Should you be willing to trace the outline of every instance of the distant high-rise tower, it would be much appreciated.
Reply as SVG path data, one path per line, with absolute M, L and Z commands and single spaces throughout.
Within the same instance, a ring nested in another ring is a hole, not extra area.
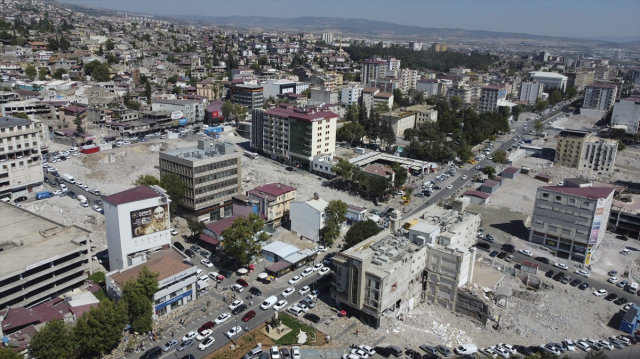
M 327 44 L 331 44 L 333 41 L 333 34 L 331 33 L 323 33 L 322 36 L 322 41 L 323 41 Z

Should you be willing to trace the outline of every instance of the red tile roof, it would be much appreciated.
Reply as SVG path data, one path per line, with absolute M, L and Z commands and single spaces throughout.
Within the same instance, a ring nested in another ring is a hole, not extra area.
M 577 196 L 587 198 L 594 199 L 607 198 L 613 193 L 615 189 L 611 187 L 575 187 L 553 186 L 546 186 L 544 187 L 540 187 L 540 189 L 549 191 Z
M 278 183 L 269 183 L 264 185 L 256 187 L 252 190 L 258 191 L 270 194 L 276 197 L 289 192 L 295 191 L 298 189 Z
M 104 200 L 113 204 L 118 205 L 153 198 L 160 197 L 160 195 L 147 186 L 139 186 L 125 191 L 110 195 L 105 197 Z
M 207 243 L 209 243 L 213 245 L 216 245 L 220 243 L 220 240 L 218 240 L 214 238 L 204 234 L 200 234 L 199 237 L 199 239 Z
M 236 215 L 236 216 L 227 217 L 211 223 L 209 223 L 205 226 L 208 228 L 219 235 L 223 232 L 223 230 L 231 226 L 231 225 L 236 218 L 241 217 Z
M 472 196 L 481 198 L 486 199 L 490 197 L 490 194 L 483 192 L 475 190 L 468 190 L 464 192 L 465 197 L 466 196 Z
M 488 187 L 490 188 L 501 185 L 500 184 L 500 182 L 495 180 L 488 180 L 482 184 L 482 187 Z
M 609 84 L 605 84 L 596 83 L 585 86 L 588 88 L 590 87 L 607 88 L 616 88 L 617 86 Z
M 384 168 L 379 166 L 373 165 L 368 165 L 362 170 L 367 173 L 371 174 L 385 177 L 394 173 L 394 172 L 391 168 L 387 167 Z

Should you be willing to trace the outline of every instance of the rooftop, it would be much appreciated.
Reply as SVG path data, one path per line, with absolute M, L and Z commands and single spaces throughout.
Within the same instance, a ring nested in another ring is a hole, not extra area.
M 76 226 L 67 227 L 63 225 L 16 206 L 0 201 L 0 231 L 2 239 L 0 255 L 0 278 L 13 273 L 26 270 L 29 265 L 51 259 L 58 255 L 62 255 L 73 251 L 77 251 L 83 241 L 88 241 L 86 236 L 92 232 Z
M 264 185 L 256 187 L 248 192 L 255 194 L 260 194 L 254 192 L 263 192 L 271 195 L 277 197 L 289 192 L 295 191 L 298 189 L 291 187 L 278 183 L 269 183 Z
M 146 186 L 139 186 L 134 188 L 110 195 L 105 197 L 104 201 L 111 203 L 115 205 L 119 205 L 143 200 L 160 197 L 160 194 L 150 188 Z
M 566 79 L 567 77 L 558 73 L 552 72 L 548 72 L 532 71 L 534 72 L 529 72 L 530 76 L 533 77 L 544 77 L 562 79 Z
M 110 278 L 115 282 L 121 285 L 130 280 L 137 278 L 140 271 L 146 266 L 151 272 L 155 272 L 159 274 L 158 281 L 162 281 L 190 268 L 192 266 L 183 262 L 184 258 L 175 249 L 166 249 L 149 255 L 149 259 L 145 262 L 139 265 L 122 270 L 109 275 Z
M 585 86 L 588 88 L 608 88 L 610 89 L 617 88 L 617 86 L 610 84 L 595 83 Z
M 543 190 L 560 193 L 567 194 L 580 197 L 592 199 L 598 199 L 607 198 L 613 193 L 615 189 L 611 187 L 576 187 L 554 186 L 546 186 L 544 187 L 540 187 L 539 190 Z
M 265 114 L 296 119 L 311 122 L 338 117 L 338 115 L 330 111 L 324 111 L 306 110 L 294 108 L 282 108 L 276 107 L 265 112 Z
M 226 156 L 234 155 L 240 158 L 241 154 L 236 148 L 233 143 L 221 142 L 215 142 L 212 140 L 198 140 L 198 146 L 165 151 L 161 152 L 160 153 L 161 158 L 168 156 L 176 157 L 187 161 L 196 162 L 207 159 Z
M 5 117 L 0 117 L 0 128 L 10 127 L 17 126 L 29 125 L 33 123 L 33 121 L 25 119 L 9 116 Z
M 181 106 L 189 104 L 200 104 L 204 103 L 200 100 L 171 100 L 157 99 L 152 102 L 155 103 L 162 104 L 179 105 Z

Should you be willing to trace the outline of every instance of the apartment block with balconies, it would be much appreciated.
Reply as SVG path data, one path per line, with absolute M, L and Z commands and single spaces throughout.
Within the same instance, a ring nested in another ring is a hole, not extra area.
M 42 167 L 41 141 L 40 134 L 42 127 L 40 122 L 14 117 L 0 117 L 0 196 L 4 198 L 6 194 L 10 197 L 23 196 L 40 187 L 44 179 Z
M 585 89 L 583 104 L 581 111 L 582 114 L 586 110 L 591 110 L 598 111 L 602 113 L 605 113 L 614 106 L 617 93 L 617 86 L 610 84 L 602 84 L 597 83 L 588 85 Z
M 614 140 L 598 138 L 585 131 L 573 130 L 561 130 L 558 138 L 558 142 L 556 148 L 555 163 L 563 166 L 575 168 L 585 171 L 589 173 L 610 174 L 613 172 L 617 150 L 618 143 Z

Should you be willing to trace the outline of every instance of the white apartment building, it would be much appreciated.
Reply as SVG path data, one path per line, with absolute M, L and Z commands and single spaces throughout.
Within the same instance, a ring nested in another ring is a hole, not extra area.
M 564 186 L 547 186 L 538 188 L 531 222 L 529 241 L 557 251 L 557 257 L 573 260 L 581 264 L 588 265 L 594 260 L 599 246 L 605 235 L 614 193 L 614 187 L 594 187 L 590 184 L 586 184 L 575 187 L 568 184 Z
M 333 41 L 333 33 L 322 33 L 321 37 L 322 41 L 323 41 L 327 44 L 331 44 Z
M 556 148 L 555 163 L 564 166 L 571 167 L 590 172 L 611 174 L 613 172 L 617 149 L 618 144 L 617 140 L 607 139 L 603 139 L 592 135 L 587 131 L 567 129 L 559 132 L 558 141 Z
M 40 189 L 44 179 L 42 167 L 42 156 L 41 149 L 43 145 L 41 136 L 42 122 L 13 117 L 0 117 L 0 198 L 8 197 L 13 198 L 22 196 Z
M 557 88 L 561 91 L 565 91 L 568 77 L 557 73 L 551 72 L 544 72 L 534 71 L 528 73 L 529 81 L 533 82 L 537 82 L 543 84 L 545 91 L 549 92 L 553 88 Z
M 593 110 L 597 112 L 606 113 L 610 108 L 614 106 L 617 92 L 617 86 L 610 84 L 602 84 L 597 83 L 586 86 L 584 94 L 583 105 L 580 112 L 584 114 L 584 110 Z
M 401 81 L 401 85 L 400 88 L 403 92 L 407 92 L 411 89 L 417 89 L 417 82 L 419 79 L 419 74 L 417 70 L 405 69 L 400 69 L 399 73 Z
M 422 50 L 423 46 L 423 42 L 411 41 L 409 43 L 409 49 L 414 51 L 418 51 Z
M 17 113 L 24 113 L 28 115 L 38 115 L 48 119 L 56 119 L 56 114 L 55 109 L 48 103 L 41 102 L 40 99 L 32 98 L 22 101 L 8 102 L 0 104 L 0 115 L 5 116 L 10 116 Z
M 438 111 L 435 110 L 435 106 L 425 105 L 413 105 L 405 108 L 408 111 L 416 111 L 416 121 L 415 125 L 418 129 L 422 123 L 427 122 L 436 122 L 437 120 Z
M 529 82 L 523 81 L 520 88 L 519 99 L 521 101 L 526 101 L 530 105 L 535 104 L 537 98 L 541 98 L 543 91 L 543 84 L 534 82 Z
M 362 109 L 367 111 L 368 116 L 374 108 L 375 109 L 380 105 L 386 105 L 390 110 L 392 107 L 394 98 L 392 93 L 382 92 L 379 89 L 371 87 L 367 87 L 362 90 Z
M 341 98 L 340 102 L 346 106 L 350 106 L 354 104 L 358 104 L 360 98 L 362 94 L 363 87 L 356 85 L 351 85 L 346 87 L 342 88 L 341 93 Z
M 478 107 L 478 112 L 482 113 L 485 112 L 496 112 L 498 109 L 498 102 L 506 99 L 506 93 L 507 91 L 505 86 L 489 85 L 481 88 L 481 95 Z
M 205 110 L 207 106 L 206 101 L 196 100 L 163 100 L 157 99 L 152 104 L 152 111 L 163 111 L 167 112 L 182 111 L 184 118 L 191 124 L 204 121 Z
M 387 61 L 377 60 L 366 60 L 362 62 L 361 77 L 361 83 L 368 85 L 372 81 L 385 77 L 386 70 L 390 69 Z
M 620 127 L 624 128 L 626 132 L 634 134 L 638 132 L 640 125 L 640 97 L 629 97 L 627 98 L 621 98 L 615 102 L 612 115 L 611 125 L 614 127 Z
M 295 201 L 291 202 L 290 207 L 291 231 L 304 238 L 314 241 L 320 241 L 320 231 L 324 228 L 325 222 L 325 210 L 328 204 L 326 201 L 318 197 L 314 197 L 306 201 Z
M 440 95 L 440 85 L 438 79 L 423 79 L 417 81 L 416 86 L 417 90 L 423 93 L 424 98 L 428 98 Z
M 389 56 L 386 60 L 388 66 L 388 70 L 394 71 L 395 70 L 400 70 L 400 68 L 401 60 L 390 57 Z
M 472 92 L 468 85 L 458 84 L 447 88 L 446 95 L 446 99 L 448 103 L 450 101 L 451 97 L 455 96 L 461 99 L 464 104 L 468 104 L 472 102 Z

